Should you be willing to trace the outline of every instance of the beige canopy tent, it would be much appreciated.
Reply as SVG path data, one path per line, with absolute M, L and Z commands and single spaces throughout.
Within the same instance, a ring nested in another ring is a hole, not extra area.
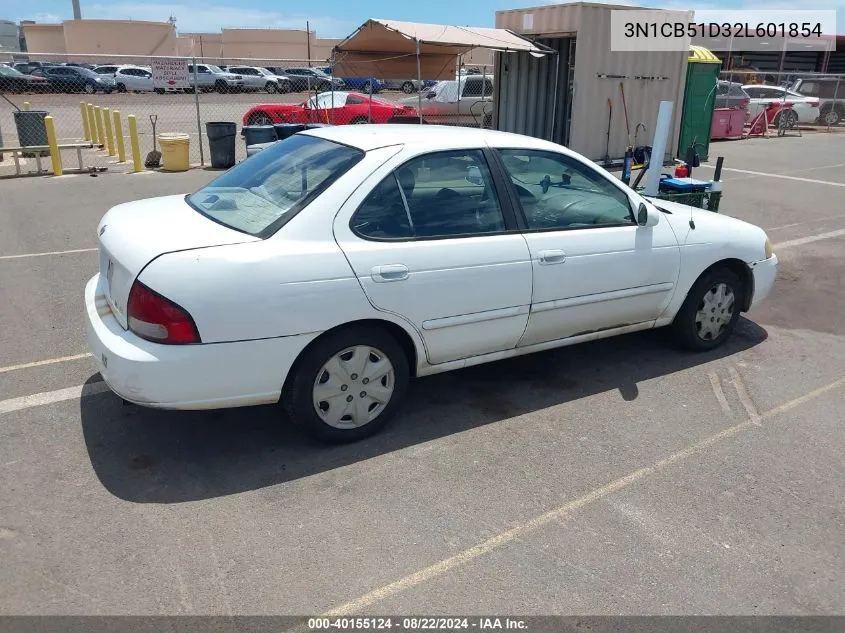
M 435 80 L 454 79 L 458 56 L 477 48 L 484 48 L 504 52 L 519 51 L 542 55 L 554 53 L 552 49 L 540 46 L 506 29 L 466 27 L 375 19 L 370 19 L 334 48 L 335 58 L 334 74 L 338 76 L 402 79 L 419 76 Z
M 476 48 L 484 48 L 502 52 L 526 52 L 539 56 L 557 53 L 552 49 L 539 45 L 506 29 L 466 27 L 376 19 L 370 19 L 333 49 L 333 74 L 337 76 L 401 79 L 408 78 L 446 80 L 455 78 L 458 57 Z M 419 118 L 422 123 L 421 91 L 419 91 Z

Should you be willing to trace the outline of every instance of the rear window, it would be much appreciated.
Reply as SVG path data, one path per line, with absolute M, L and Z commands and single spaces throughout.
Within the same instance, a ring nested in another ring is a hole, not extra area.
M 260 237 L 268 237 L 274 233 L 336 180 L 363 158 L 363 151 L 330 141 L 303 134 L 297 134 L 276 143 L 226 172 L 205 187 L 187 197 L 188 203 L 196 210 L 212 220 L 236 230 Z

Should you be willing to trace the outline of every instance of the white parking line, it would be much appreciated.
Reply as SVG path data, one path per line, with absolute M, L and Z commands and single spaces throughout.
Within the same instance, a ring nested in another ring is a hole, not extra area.
M 810 218 L 806 219 L 801 222 L 798 222 L 767 228 L 766 231 L 771 231 L 794 227 L 797 226 L 802 226 L 811 223 L 825 222 L 825 221 L 841 219 L 845 220 L 845 213 L 833 216 L 826 216 L 818 218 Z
M 2 373 L 41 366 L 77 360 L 84 358 L 90 357 L 92 353 L 83 353 L 69 356 L 53 358 L 44 360 L 25 363 L 3 367 L 0 367 L 0 373 Z
M 0 260 L 27 258 L 60 255 L 80 253 L 96 251 L 99 250 L 96 248 L 88 248 L 84 249 L 76 249 L 60 251 L 33 253 L 0 256 Z
M 775 178 L 798 181 L 840 187 L 845 187 L 845 183 L 806 178 L 786 175 L 755 171 L 723 167 L 722 171 L 747 174 L 755 176 Z M 715 170 L 714 166 L 701 164 L 701 167 L 708 167 Z
M 8 413 L 59 402 L 107 392 L 109 389 L 105 382 L 101 381 L 93 383 L 25 396 L 0 401 L 0 414 Z
M 779 250 L 827 239 L 845 236 L 845 229 L 841 229 L 824 233 L 804 237 L 779 243 L 773 245 L 774 249 Z
M 639 469 L 542 514 L 529 519 L 478 544 L 336 607 L 327 612 L 325 616 L 346 616 L 370 607 L 374 604 L 462 566 L 505 545 L 529 534 L 544 526 L 563 519 L 573 512 L 630 486 L 651 475 L 659 473 L 671 465 L 702 453 L 715 444 L 749 430 L 756 429 L 760 424 L 832 390 L 842 387 L 845 383 L 845 377 L 782 404 L 763 413 L 721 431 L 649 465 Z M 295 631 L 304 630 L 300 627 L 290 630 Z

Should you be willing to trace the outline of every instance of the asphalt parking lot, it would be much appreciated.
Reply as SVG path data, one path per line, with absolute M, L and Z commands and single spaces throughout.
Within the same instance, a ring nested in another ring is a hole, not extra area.
M 83 284 L 97 271 L 95 224 L 110 206 L 122 201 L 194 190 L 216 172 L 79 175 L 0 182 L 0 463 L 0 614 L 445 614 L 842 614 L 845 603 L 845 548 L 842 537 L 845 485 L 845 236 L 845 134 L 805 134 L 803 138 L 757 139 L 712 145 L 711 156 L 725 155 L 723 212 L 759 224 L 768 231 L 780 260 L 779 278 L 768 302 L 742 320 L 734 339 L 717 351 L 695 355 L 673 349 L 662 332 L 641 333 L 425 378 L 414 383 L 405 410 L 386 432 L 358 444 L 329 447 L 313 443 L 286 425 L 275 407 L 211 412 L 160 412 L 126 405 L 104 389 L 83 340 Z

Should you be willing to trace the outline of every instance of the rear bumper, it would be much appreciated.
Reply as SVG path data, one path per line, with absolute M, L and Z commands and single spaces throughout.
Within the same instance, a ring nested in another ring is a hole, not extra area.
M 778 262 L 777 256 L 773 254 L 770 258 L 751 263 L 751 268 L 754 278 L 754 292 L 750 307 L 752 309 L 757 306 L 767 298 L 773 287 L 776 278 Z
M 192 345 L 163 345 L 147 341 L 122 328 L 110 310 L 97 273 L 85 287 L 86 329 L 88 344 L 103 378 L 113 392 L 128 401 L 151 407 L 174 409 L 211 409 L 272 403 L 278 401 L 287 372 L 301 351 L 317 335 L 302 335 L 254 341 Z

